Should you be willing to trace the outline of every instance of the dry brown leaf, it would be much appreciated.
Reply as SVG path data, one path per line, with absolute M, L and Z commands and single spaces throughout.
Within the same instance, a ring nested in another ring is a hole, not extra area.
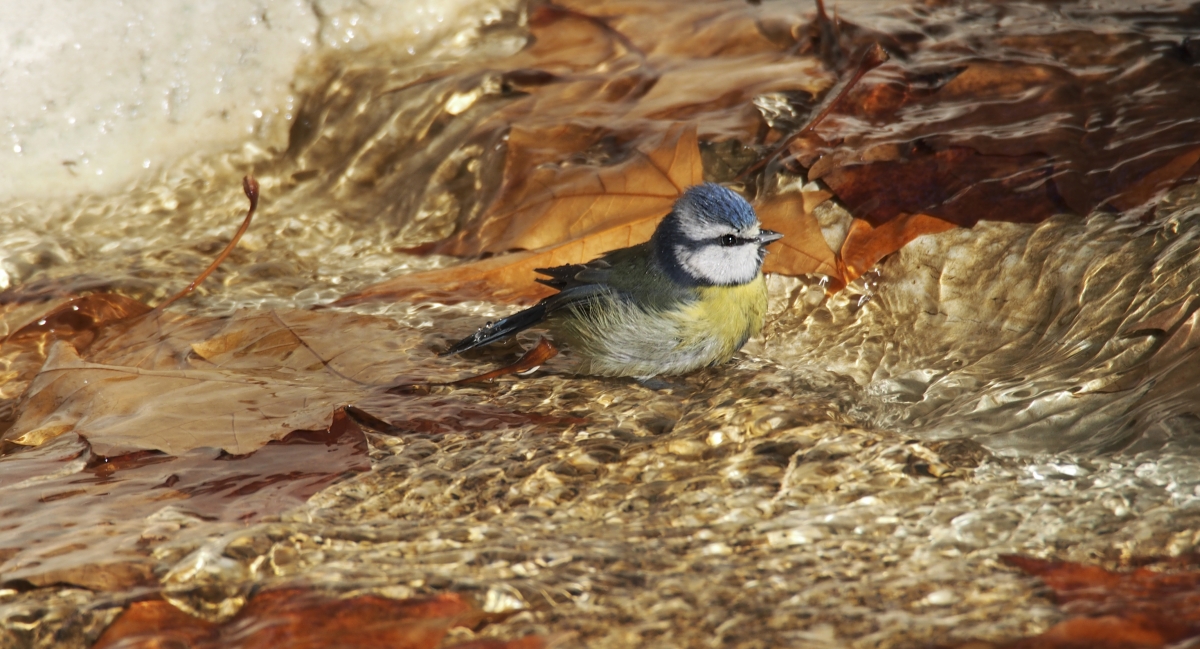
M 18 398 L 25 393 L 30 382 L 45 362 L 47 352 L 52 340 L 64 340 L 79 349 L 87 348 L 102 328 L 114 322 L 146 313 L 151 308 L 137 301 L 120 295 L 101 293 L 49 302 L 23 303 L 7 303 L 0 316 L 0 331 L 10 331 L 10 335 L 0 338 L 0 367 L 5 368 L 0 374 L 0 431 L 3 423 L 12 419 L 12 410 Z
M 659 221 L 686 187 L 702 182 L 699 150 L 694 129 L 678 127 L 662 139 L 661 149 L 644 152 L 619 171 L 645 174 L 657 193 L 631 197 L 627 193 L 603 194 L 605 187 L 587 195 L 547 197 L 549 188 L 535 200 L 532 207 L 515 209 L 532 229 L 544 220 L 548 229 L 569 237 L 557 228 L 564 223 L 574 223 L 582 230 L 592 227 L 589 233 L 540 250 L 502 255 L 447 268 L 400 276 L 336 300 L 335 307 L 382 300 L 400 300 L 452 302 L 474 299 L 523 304 L 532 303 L 553 293 L 552 289 L 535 282 L 535 269 L 587 262 L 606 252 L 648 241 Z M 811 210 L 829 195 L 824 192 L 803 192 L 769 199 L 756 208 L 766 227 L 786 234 L 767 259 L 767 271 L 794 275 L 816 273 L 838 276 L 835 256 L 828 247 Z M 619 209 L 636 204 L 636 219 L 625 219 Z M 583 216 L 570 216 L 579 204 L 586 205 Z M 524 134 L 521 139 L 532 144 L 541 140 Z M 619 192 L 628 186 L 614 183 Z M 593 229 L 607 222 L 607 228 Z
M 266 379 L 259 375 L 191 369 L 171 370 L 144 370 L 134 367 L 94 363 L 82 360 L 71 346 L 59 342 L 53 347 L 45 365 L 20 406 L 20 415 L 4 439 L 20 445 L 39 445 L 72 430 L 88 438 L 101 454 L 119 453 L 132 449 L 153 449 L 175 455 L 195 447 L 214 446 L 235 454 L 245 454 L 294 430 L 325 426 L 335 406 L 356 397 L 360 393 L 345 385 L 325 385 L 314 395 L 314 386 Z
M 770 198 L 755 207 L 764 228 L 778 231 L 784 235 L 783 239 L 771 246 L 763 268 L 764 272 L 794 276 L 808 274 L 820 274 L 839 277 L 836 256 L 825 241 L 819 225 L 811 210 L 831 195 L 827 192 L 819 191 L 786 194 Z
M 1108 201 L 1111 206 L 1119 210 L 1132 210 L 1147 203 L 1172 187 L 1182 178 L 1197 176 L 1200 170 L 1193 170 L 1200 161 L 1200 145 L 1195 148 L 1184 152 L 1165 162 L 1161 167 L 1151 170 L 1139 180 L 1133 183 L 1122 192 Z
M 588 71 L 628 52 L 617 33 L 601 21 L 584 13 L 551 4 L 544 4 L 534 8 L 530 13 L 528 24 L 532 36 L 530 44 L 507 62 L 513 65 L 521 67 L 530 66 L 557 75 Z
M 473 299 L 519 304 L 532 303 L 554 293 L 553 289 L 534 281 L 537 276 L 535 269 L 587 262 L 608 251 L 641 243 L 649 239 L 660 217 L 655 216 L 622 225 L 539 251 L 512 253 L 446 268 L 400 276 L 336 300 L 333 306 L 347 306 L 366 302 L 403 300 L 453 303 Z
M 472 299 L 519 304 L 528 304 L 552 294 L 554 290 L 533 280 L 538 276 L 534 269 L 587 262 L 608 251 L 638 244 L 649 240 L 660 218 L 655 216 L 622 225 L 539 251 L 513 253 L 441 269 L 405 275 L 374 285 L 361 292 L 345 296 L 334 302 L 334 306 L 347 306 L 366 302 L 406 300 L 451 303 Z M 790 194 L 770 199 L 758 208 L 764 227 L 785 233 L 785 238 L 771 248 L 764 271 L 791 275 L 816 273 L 839 277 L 835 256 L 826 243 L 819 227 L 811 213 L 813 195 Z
M 1001 31 L 991 35 L 949 40 L 911 50 L 903 63 L 879 69 L 818 129 L 823 137 L 797 141 L 793 151 L 812 177 L 824 179 L 853 214 L 878 225 L 904 214 L 924 213 L 969 227 L 979 220 L 1038 222 L 1058 213 L 1088 214 L 1097 208 L 1144 213 L 1167 189 L 1200 177 L 1200 126 L 1192 117 L 1200 92 L 1200 70 L 1183 57 L 1164 55 L 1162 45 L 1134 31 L 1095 34 L 1083 31 L 1006 35 Z
M 815 97 L 833 84 L 834 78 L 815 57 L 794 55 L 795 34 L 806 21 L 802 12 L 728 1 L 685 5 L 673 3 L 569 2 L 536 8 L 530 16 L 531 46 L 500 65 L 543 81 L 527 89 L 532 95 L 501 110 L 493 121 L 536 128 L 568 123 L 602 127 L 625 137 L 657 133 L 664 127 L 656 122 L 693 118 L 703 138 L 711 140 L 737 139 L 748 141 L 755 136 L 762 119 L 750 106 L 754 97 L 770 92 L 799 92 Z M 547 75 L 529 75 L 530 70 L 544 71 Z M 730 106 L 742 106 L 746 110 L 730 111 Z
M 22 342 L 26 339 L 47 336 L 62 338 L 75 337 L 86 331 L 93 333 L 108 324 L 150 312 L 150 307 L 136 300 L 118 294 L 98 293 L 63 300 L 48 309 L 46 304 L 33 305 L 21 322 L 15 318 L 9 322 L 13 325 L 11 334 L 0 340 L 4 345 Z
M 3 439 L 22 445 L 38 445 L 71 430 L 85 436 L 97 453 L 107 456 L 145 448 L 175 454 L 199 447 L 217 447 L 234 454 L 246 454 L 295 430 L 325 429 L 337 406 L 385 388 L 388 381 L 401 371 L 402 357 L 381 353 L 380 345 L 394 345 L 406 336 L 392 320 L 336 312 L 272 311 L 243 313 L 230 319 L 189 318 L 168 314 L 145 319 L 129 329 L 95 341 L 85 361 L 71 345 L 57 342 L 18 407 L 18 417 Z
M 1038 222 L 1067 210 L 1048 181 L 1053 171 L 1050 159 L 1040 154 L 1021 156 L 983 155 L 967 147 L 953 147 L 935 151 L 916 146 L 901 151 L 899 147 L 887 146 L 888 156 L 883 158 L 879 149 L 871 151 L 876 159 L 866 164 L 833 164 L 826 167 L 823 160 L 812 168 L 809 178 L 822 180 L 830 187 L 850 213 L 877 226 L 908 214 L 925 213 L 969 228 L 982 218 L 1020 222 Z
M 617 227 L 664 216 L 683 189 L 704 181 L 695 128 L 676 124 L 657 141 L 651 141 L 631 153 L 628 159 L 609 167 L 541 165 L 527 176 L 507 174 L 501 197 L 478 225 L 435 247 L 437 252 L 462 256 L 544 248 Z M 524 166 L 513 161 L 542 159 L 537 153 L 527 153 L 524 149 L 544 145 L 551 133 L 525 133 L 518 130 L 516 142 L 510 142 L 509 160 L 515 174 Z M 567 143 L 578 144 L 577 138 L 569 138 Z
M 658 210 L 655 201 L 701 181 L 698 162 L 695 173 L 681 176 L 673 172 L 685 169 L 659 141 L 678 138 L 679 120 L 689 120 L 694 138 L 750 141 L 761 135 L 762 117 L 753 105 L 754 98 L 773 91 L 806 94 L 814 99 L 834 81 L 814 57 L 798 57 L 788 52 L 795 38 L 767 38 L 758 24 L 766 10 L 727 2 L 714 5 L 664 6 L 538 6 L 530 14 L 531 44 L 523 51 L 497 64 L 508 84 L 528 95 L 503 106 L 476 128 L 480 132 L 509 132 L 503 180 L 495 201 L 479 214 L 459 223 L 455 235 L 429 249 L 445 254 L 471 256 L 540 249 L 620 223 L 640 219 Z M 621 162 L 601 168 L 578 164 L 581 154 L 597 143 L 605 149 L 590 157 L 612 157 Z M 801 22 L 794 12 L 784 12 L 792 22 Z
M 22 580 L 36 586 L 70 584 L 95 590 L 111 591 L 156 584 L 158 564 L 146 542 L 170 539 L 179 529 L 179 520 L 200 519 L 210 521 L 210 531 L 235 528 L 303 504 L 310 496 L 348 473 L 370 470 L 366 440 L 359 426 L 339 409 L 327 431 L 297 431 L 246 456 L 230 456 L 215 449 L 196 449 L 175 457 L 144 451 L 115 456 L 95 456 L 84 439 L 70 433 L 40 447 L 22 450 L 0 457 L 0 485 L 7 495 L 0 505 L 0 517 L 8 522 L 0 531 L 0 573 L 8 580 Z

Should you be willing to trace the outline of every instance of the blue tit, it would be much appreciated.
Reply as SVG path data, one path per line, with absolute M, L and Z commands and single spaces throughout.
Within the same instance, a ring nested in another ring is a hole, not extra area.
M 547 277 L 536 280 L 560 291 L 525 310 L 485 326 L 447 349 L 442 355 L 453 355 L 507 338 L 534 325 L 544 324 L 558 342 L 565 342 L 579 359 L 578 373 L 646 378 L 662 375 L 676 375 L 727 362 L 750 338 L 761 331 L 767 306 L 766 284 L 761 269 L 768 244 L 781 238 L 782 234 L 762 228 L 751 205 L 739 195 L 719 185 L 708 183 L 688 188 L 657 227 L 649 242 L 608 252 L 588 263 L 536 270 Z

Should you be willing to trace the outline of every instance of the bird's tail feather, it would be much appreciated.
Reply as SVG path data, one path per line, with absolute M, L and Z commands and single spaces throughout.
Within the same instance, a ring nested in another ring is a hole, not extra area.
M 473 334 L 461 340 L 439 355 L 444 356 L 453 355 L 498 341 L 516 334 L 540 322 L 545 318 L 547 311 L 546 301 L 542 301 L 538 304 L 495 322 L 490 322 L 479 329 Z

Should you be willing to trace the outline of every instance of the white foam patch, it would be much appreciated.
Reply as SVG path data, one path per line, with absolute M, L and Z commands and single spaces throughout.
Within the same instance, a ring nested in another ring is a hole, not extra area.
M 70 0 L 44 0 L 33 3 L 10 3 L 0 24 L 0 199 L 110 191 L 186 154 L 234 148 L 248 141 L 283 146 L 297 100 L 291 88 L 298 63 L 325 48 L 358 48 L 385 38 L 415 50 L 498 11 L 494 1 L 478 0 L 366 3 L 355 0 L 214 0 L 210 2 L 167 3 L 151 0 L 93 3 Z

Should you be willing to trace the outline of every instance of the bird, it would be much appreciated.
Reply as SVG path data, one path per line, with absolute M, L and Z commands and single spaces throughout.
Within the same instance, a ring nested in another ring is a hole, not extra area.
M 762 228 L 753 207 L 740 195 L 717 183 L 704 183 L 687 188 L 674 203 L 670 212 L 659 222 L 649 242 L 610 251 L 587 263 L 535 269 L 542 277 L 535 280 L 559 291 L 533 306 L 482 327 L 440 353 L 444 356 L 455 355 L 505 339 L 538 324 L 549 330 L 556 343 L 563 341 L 578 359 L 575 373 L 600 376 L 625 376 L 644 380 L 683 374 L 729 361 L 763 326 L 767 304 L 767 291 L 762 269 L 768 245 L 784 235 Z

